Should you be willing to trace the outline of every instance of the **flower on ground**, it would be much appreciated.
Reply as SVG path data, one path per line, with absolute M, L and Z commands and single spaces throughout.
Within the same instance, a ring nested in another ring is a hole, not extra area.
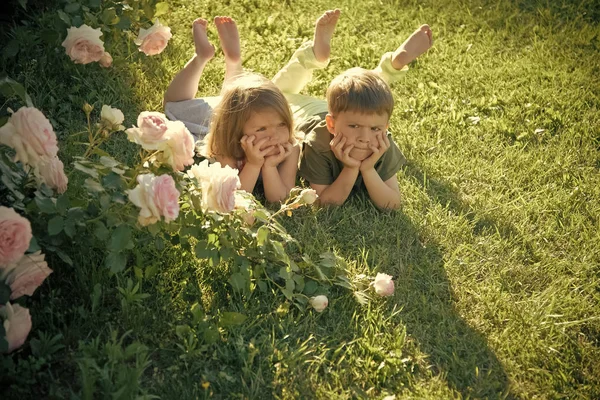
M 99 63 L 102 67 L 107 68 L 111 66 L 113 61 L 113 59 L 111 55 L 107 52 L 104 52 L 104 53 L 101 58 L 100 57 Z
M 80 27 L 72 27 L 67 30 L 67 36 L 62 45 L 65 49 L 67 54 L 73 62 L 81 64 L 87 64 L 91 62 L 96 62 L 101 60 L 105 53 L 104 49 L 104 45 L 100 37 L 102 33 L 100 28 L 94 29 L 85 24 Z
M 5 320 L 3 324 L 6 334 L 6 339 L 8 343 L 8 353 L 9 353 L 22 346 L 26 339 L 31 329 L 32 324 L 29 310 L 17 304 L 12 305 L 8 303 L 4 306 L 0 306 L 0 317 Z
M 378 295 L 383 296 L 389 296 L 393 295 L 394 291 L 394 283 L 391 276 L 383 273 L 378 273 L 374 280 L 371 284 Z
M 56 190 L 59 193 L 63 193 L 66 191 L 68 183 L 68 178 L 64 171 L 64 166 L 61 160 L 57 156 L 50 158 L 41 158 L 38 164 L 37 173 L 38 181 L 42 181 L 49 187 Z
M 137 177 L 138 185 L 132 190 L 128 191 L 129 200 L 135 205 L 141 209 L 138 217 L 138 221 L 143 227 L 157 222 L 162 215 L 167 223 L 175 220 L 179 214 L 179 191 L 176 189 L 174 179 L 169 175 L 162 175 L 158 177 L 152 174 L 142 174 Z
M 31 107 L 22 107 L 14 113 L 6 124 L 0 128 L 0 143 L 13 148 L 16 152 L 15 162 L 20 161 L 25 164 L 35 166 L 41 157 L 52 157 L 56 156 L 58 151 L 57 138 L 50 121 L 37 108 Z
M 17 213 L 11 208 L 0 206 L 0 269 L 4 268 L 9 264 L 15 262 L 21 258 L 29 247 L 32 236 L 31 224 L 28 220 Z
M 318 312 L 322 312 L 328 305 L 328 298 L 324 295 L 317 295 L 319 296 L 311 297 L 309 301 L 309 302 L 312 307 Z
M 17 262 L 10 265 L 3 271 L 2 275 L 6 284 L 10 286 L 12 292 L 10 297 L 11 301 L 25 295 L 32 296 L 35 291 L 53 271 L 48 266 L 46 261 L 44 260 L 45 256 L 39 251 L 35 253 L 25 255 Z
M 303 189 L 299 196 L 300 197 L 303 204 L 310 205 L 314 203 L 317 200 L 318 196 L 315 190 L 307 188 Z
M 111 107 L 107 105 L 103 105 L 101 111 L 101 118 L 107 122 L 114 127 L 118 126 L 121 131 L 125 128 L 121 125 L 124 120 L 124 115 L 120 109 Z
M 192 178 L 196 178 L 200 184 L 202 195 L 202 207 L 204 211 L 210 210 L 224 213 L 228 213 L 232 211 L 236 204 L 236 191 L 241 185 L 239 179 L 238 170 L 225 165 L 223 168 L 219 162 L 209 164 L 207 159 L 198 164 L 194 165 L 186 172 Z
M 149 56 L 156 55 L 160 53 L 164 50 L 172 36 L 170 28 L 161 24 L 157 18 L 154 25 L 148 29 L 141 28 L 137 38 L 134 43 L 139 46 L 139 50 Z

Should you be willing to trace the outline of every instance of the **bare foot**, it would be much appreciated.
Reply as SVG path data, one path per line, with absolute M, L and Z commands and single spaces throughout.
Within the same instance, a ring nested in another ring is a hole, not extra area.
M 221 16 L 214 17 L 214 20 L 220 41 L 221 47 L 224 53 L 226 62 L 239 62 L 241 58 L 240 43 L 239 35 L 236 23 L 231 17 Z
M 394 68 L 399 70 L 413 61 L 419 56 L 427 51 L 433 45 L 432 33 L 431 28 L 425 24 L 420 27 L 393 53 L 392 64 Z
M 194 20 L 192 27 L 192 31 L 195 47 L 195 51 L 198 57 L 204 60 L 210 60 L 214 56 L 215 52 L 214 46 L 209 42 L 206 34 L 207 22 L 205 19 L 197 18 L 199 19 Z
M 319 61 L 326 61 L 330 55 L 330 43 L 333 33 L 341 12 L 339 9 L 327 11 L 317 19 L 315 29 L 313 44 L 313 51 L 318 62 Z

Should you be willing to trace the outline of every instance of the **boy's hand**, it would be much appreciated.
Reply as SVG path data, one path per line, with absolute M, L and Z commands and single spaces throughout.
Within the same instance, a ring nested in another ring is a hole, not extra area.
M 336 158 L 343 163 L 344 167 L 349 168 L 358 168 L 361 166 L 361 162 L 355 159 L 350 156 L 350 152 L 354 147 L 354 145 L 350 145 L 345 148 L 344 147 L 346 143 L 346 138 L 339 132 L 330 143 L 331 150 L 332 150 Z
M 360 170 L 361 172 L 373 169 L 376 163 L 382 156 L 390 147 L 390 142 L 387 136 L 387 132 L 380 132 L 376 137 L 377 145 L 374 144 L 369 146 L 370 150 L 373 152 L 371 156 L 362 161 L 360 165 Z
M 279 152 L 278 154 L 271 155 L 264 158 L 264 166 L 272 167 L 276 167 L 282 162 L 291 154 L 293 146 L 291 143 L 287 142 L 282 145 L 277 145 Z
M 246 163 L 261 167 L 264 163 L 265 159 L 265 155 L 269 153 L 273 146 L 269 146 L 263 149 L 260 147 L 265 144 L 268 140 L 268 138 L 264 138 L 257 141 L 255 136 L 253 135 L 250 136 L 244 135 L 240 142 L 246 156 Z

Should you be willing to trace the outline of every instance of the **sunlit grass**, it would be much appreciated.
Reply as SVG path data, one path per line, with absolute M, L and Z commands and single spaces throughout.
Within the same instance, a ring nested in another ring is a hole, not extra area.
M 194 18 L 230 14 L 238 20 L 246 68 L 272 77 L 301 42 L 312 37 L 313 22 L 322 10 L 335 6 L 344 10 L 333 40 L 332 64 L 318 73 L 306 92 L 321 97 L 331 77 L 350 66 L 374 67 L 382 53 L 393 49 L 420 24 L 428 22 L 434 31 L 435 44 L 393 89 L 397 103 L 390 129 L 410 163 L 398 175 L 405 205 L 398 213 L 381 213 L 359 195 L 342 208 L 303 210 L 284 220 L 287 228 L 313 256 L 331 248 L 346 259 L 353 274 L 391 273 L 396 279 L 395 297 L 362 306 L 341 291 L 332 293 L 330 307 L 322 314 L 287 308 L 283 298 L 257 293 L 246 299 L 230 292 L 223 272 L 193 261 L 176 246 L 144 257 L 159 266 L 156 279 L 143 279 L 142 288 L 152 296 L 139 306 L 122 311 L 114 286 L 126 284 L 104 274 L 100 253 L 82 254 L 75 268 L 58 267 L 33 308 L 34 330 L 63 334 L 68 352 L 53 361 L 56 371 L 34 391 L 10 392 L 67 395 L 77 369 L 74 352 L 78 341 L 110 337 L 110 329 L 128 331 L 149 348 L 152 363 L 141 383 L 162 398 L 379 398 L 394 394 L 399 398 L 600 398 L 600 298 L 598 291 L 600 257 L 599 98 L 600 83 L 598 6 L 595 2 L 471 1 L 275 2 L 258 0 L 235 2 L 171 2 L 167 22 L 175 35 L 164 54 L 150 58 L 124 47 L 115 49 L 115 64 L 112 70 L 72 65 L 61 52 L 35 52 L 6 65 L 10 76 L 26 85 L 35 102 L 51 119 L 61 140 L 61 159 L 79 155 L 82 149 L 73 133 L 84 125 L 83 102 L 112 105 L 125 111 L 127 127 L 133 124 L 139 110 L 160 110 L 164 88 L 193 52 L 189 26 Z M 249 316 L 247 323 L 223 335 L 223 341 L 196 355 L 179 350 L 174 326 L 190 322 L 189 308 L 197 301 L 209 312 L 236 310 Z M 223 76 L 222 54 L 218 53 L 203 74 L 199 95 L 217 95 Z M 136 149 L 120 135 L 106 149 L 122 160 L 133 160 Z M 91 294 L 98 283 L 103 289 L 99 309 L 91 310 Z M 219 44 L 213 27 L 208 38 Z

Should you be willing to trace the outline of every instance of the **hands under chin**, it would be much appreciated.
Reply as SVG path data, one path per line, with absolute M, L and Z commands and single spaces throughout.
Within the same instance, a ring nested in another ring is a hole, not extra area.
M 387 134 L 382 132 L 376 135 L 375 141 L 368 146 L 369 150 L 371 151 L 371 155 L 362 160 L 352 157 L 351 153 L 355 148 L 354 144 L 346 145 L 347 139 L 341 134 L 336 135 L 330 143 L 330 146 L 337 159 L 341 161 L 346 168 L 357 168 L 362 172 L 374 168 L 375 164 L 390 147 L 390 142 L 387 136 Z
M 291 154 L 293 147 L 292 143 L 286 142 L 286 143 L 268 147 L 272 148 L 277 149 L 277 152 L 271 155 L 269 155 L 264 158 L 264 166 L 269 167 L 277 167 L 281 163 Z

